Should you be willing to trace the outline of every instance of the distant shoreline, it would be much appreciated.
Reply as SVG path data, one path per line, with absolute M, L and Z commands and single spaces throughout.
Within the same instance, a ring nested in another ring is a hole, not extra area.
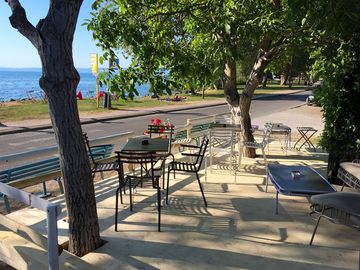
M 26 71 L 33 72 L 41 72 L 42 70 L 42 68 L 40 67 L 28 67 L 24 68 L 10 67 L 0 67 L 0 71 L 11 71 L 28 72 Z M 91 68 L 76 68 L 78 72 L 85 73 L 92 73 L 91 70 Z M 105 68 L 98 68 L 101 70 L 105 70 Z
M 0 80 L 2 84 L 0 87 L 0 102 L 30 100 L 43 100 L 45 95 L 39 84 L 39 80 L 42 72 L 40 68 L 2 68 L 0 70 Z M 80 81 L 76 91 L 81 91 L 83 98 L 96 97 L 96 79 L 89 69 L 78 69 L 80 76 Z M 149 91 L 149 86 L 145 84 L 138 87 L 137 88 L 141 96 L 147 96 Z M 106 86 L 102 86 L 98 91 L 106 91 Z

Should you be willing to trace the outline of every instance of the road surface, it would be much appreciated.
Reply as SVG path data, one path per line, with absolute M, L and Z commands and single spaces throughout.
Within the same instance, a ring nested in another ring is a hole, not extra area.
M 90 140 L 95 138 L 131 131 L 138 135 L 142 134 L 151 118 L 157 117 L 163 119 L 170 119 L 175 125 L 184 125 L 187 118 L 194 118 L 221 113 L 228 112 L 228 105 L 221 105 L 212 107 L 200 108 L 189 110 L 171 112 L 153 115 L 144 116 L 125 119 L 107 120 L 95 123 L 83 125 L 83 130 L 88 133 Z M 0 156 L 23 152 L 55 145 L 54 133 L 50 128 L 45 130 L 33 131 L 21 133 L 5 135 L 0 136 L 0 145 L 1 147 Z M 252 101 L 251 109 L 252 123 L 256 124 L 256 118 L 287 110 L 300 105 L 304 103 L 308 95 L 307 91 L 288 95 L 265 96 Z

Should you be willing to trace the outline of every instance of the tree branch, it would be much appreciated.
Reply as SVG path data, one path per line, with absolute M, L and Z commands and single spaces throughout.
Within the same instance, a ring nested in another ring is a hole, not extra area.
M 17 0 L 6 0 L 12 12 L 12 14 L 9 18 L 12 27 L 16 29 L 34 45 L 36 49 L 40 48 L 41 41 L 41 37 L 37 29 L 28 21 L 25 10 L 21 5 L 19 1 Z

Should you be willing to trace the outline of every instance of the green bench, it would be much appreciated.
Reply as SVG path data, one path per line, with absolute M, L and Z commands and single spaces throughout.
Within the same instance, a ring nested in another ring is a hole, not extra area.
M 200 142 L 202 137 L 207 133 L 210 127 L 210 125 L 214 122 L 208 122 L 206 123 L 196 124 L 191 127 L 190 131 L 190 135 L 188 138 L 188 129 L 185 127 L 175 131 L 175 135 L 173 139 L 174 140 L 173 144 L 189 143 L 193 140 L 195 140 L 198 146 Z
M 48 194 L 46 188 L 46 181 L 53 180 L 57 181 L 60 191 L 63 195 L 64 191 L 63 186 L 61 181 L 60 162 L 59 157 L 53 157 L 51 158 L 27 164 L 20 166 L 7 169 L 0 171 L 0 182 L 8 184 L 17 188 L 22 188 L 42 183 L 43 192 L 42 196 L 46 196 L 50 194 Z M 113 143 L 112 145 L 96 146 L 92 146 L 91 149 L 93 156 L 95 160 L 100 160 L 104 158 L 110 157 L 114 147 Z M 9 213 L 11 212 L 10 204 L 6 195 L 0 192 L 0 198 L 4 199 L 4 204 L 6 212 Z

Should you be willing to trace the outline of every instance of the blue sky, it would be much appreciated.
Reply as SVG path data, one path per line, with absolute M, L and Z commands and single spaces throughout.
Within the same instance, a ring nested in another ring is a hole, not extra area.
M 39 67 L 41 66 L 38 54 L 36 50 L 30 42 L 15 29 L 11 26 L 8 18 L 12 14 L 8 5 L 5 1 L 0 1 L 0 34 L 1 38 L 0 47 L 0 67 L 17 67 L 21 68 L 32 67 Z M 73 55 L 75 67 L 80 68 L 90 68 L 90 60 L 89 55 L 92 53 L 101 53 L 99 49 L 96 47 L 95 42 L 92 38 L 92 33 L 87 31 L 86 27 L 81 25 L 85 19 L 90 17 L 91 5 L 94 0 L 84 0 L 81 8 L 73 44 Z M 39 20 L 45 17 L 47 13 L 50 0 L 20 0 L 21 3 L 25 9 L 29 20 L 35 27 Z M 120 59 L 120 63 L 127 66 L 128 60 Z

